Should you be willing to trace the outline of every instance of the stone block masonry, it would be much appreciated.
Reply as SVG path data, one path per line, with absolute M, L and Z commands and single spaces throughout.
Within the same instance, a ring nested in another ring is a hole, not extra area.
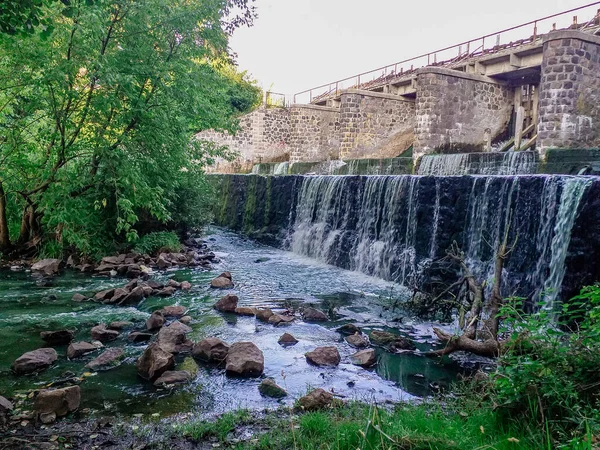
M 331 159 L 337 159 L 339 155 L 339 112 L 337 108 L 309 105 L 293 105 L 290 109 L 290 134 L 289 141 L 291 162 L 302 162 L 323 161 Z
M 539 148 L 543 156 L 548 148 L 572 148 L 583 149 L 600 147 L 600 37 L 576 31 L 569 30 L 551 33 L 545 38 L 544 45 L 540 89 L 538 132 Z
M 429 67 L 421 70 L 417 76 L 415 144 L 414 157 L 418 158 L 424 154 L 448 151 L 455 147 L 464 152 L 481 150 L 485 141 L 486 130 L 490 130 L 493 138 L 501 133 L 509 122 L 513 108 L 513 90 L 496 82 L 490 78 L 478 75 L 464 73 L 449 69 Z

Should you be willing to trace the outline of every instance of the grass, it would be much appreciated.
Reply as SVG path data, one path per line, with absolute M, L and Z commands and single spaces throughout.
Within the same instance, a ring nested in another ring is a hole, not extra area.
M 200 421 L 192 421 L 174 426 L 174 432 L 182 435 L 194 441 L 200 441 L 210 437 L 214 437 L 221 441 L 225 441 L 228 435 L 239 426 L 245 423 L 253 421 L 251 413 L 247 410 L 242 409 L 237 411 L 229 412 L 222 415 L 214 422 Z

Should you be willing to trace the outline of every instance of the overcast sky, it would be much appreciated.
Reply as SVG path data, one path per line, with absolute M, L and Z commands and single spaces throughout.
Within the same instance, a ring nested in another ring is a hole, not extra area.
M 451 45 L 592 2 L 583 0 L 504 0 L 498 1 L 450 0 L 256 0 L 259 17 L 252 28 L 237 30 L 229 45 L 238 55 L 239 68 L 252 74 L 260 83 L 263 88 L 287 94 L 293 93 Z M 579 22 L 588 21 L 600 5 L 587 9 L 587 14 L 579 13 Z M 569 24 L 571 17 L 558 23 L 559 27 Z M 532 33 L 532 28 L 525 37 Z

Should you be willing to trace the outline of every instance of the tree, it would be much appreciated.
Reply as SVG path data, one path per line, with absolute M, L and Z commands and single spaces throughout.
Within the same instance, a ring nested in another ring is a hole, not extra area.
M 172 206 L 185 200 L 176 198 L 179 187 L 198 185 L 204 167 L 215 156 L 223 154 L 224 149 L 191 137 L 202 129 L 235 130 L 237 115 L 252 108 L 260 98 L 259 89 L 235 69 L 227 48 L 228 36 L 236 27 L 253 23 L 254 11 L 249 0 L 71 0 L 68 7 L 42 9 L 45 16 L 55 27 L 49 40 L 40 34 L 8 36 L 0 34 L 0 249 L 3 253 L 36 251 L 41 243 L 58 243 L 60 247 L 72 247 L 85 254 L 102 254 L 124 239 L 133 240 L 137 237 L 136 223 L 142 213 L 164 222 L 170 220 Z

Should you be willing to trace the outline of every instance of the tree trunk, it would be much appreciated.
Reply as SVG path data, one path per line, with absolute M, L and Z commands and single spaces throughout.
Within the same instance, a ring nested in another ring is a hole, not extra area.
M 5 193 L 2 182 L 0 180 L 0 251 L 5 252 L 9 251 L 11 246 L 10 239 L 7 216 L 6 207 L 7 202 Z

